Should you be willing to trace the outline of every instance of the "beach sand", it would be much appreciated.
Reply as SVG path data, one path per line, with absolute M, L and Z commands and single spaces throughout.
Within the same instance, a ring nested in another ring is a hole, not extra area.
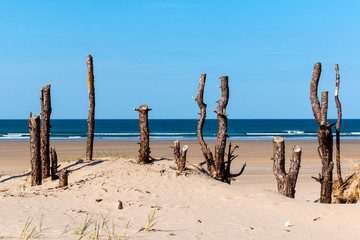
M 42 219 L 43 230 L 41 239 L 79 239 L 75 232 L 84 222 L 86 218 L 92 216 L 92 220 L 98 221 L 102 219 L 101 215 L 109 221 L 109 229 L 115 223 L 115 235 L 119 235 L 130 220 L 127 232 L 129 239 L 359 239 L 358 214 L 360 204 L 340 205 L 327 205 L 313 202 L 319 198 L 320 184 L 310 178 L 321 172 L 321 166 L 317 151 L 317 141 L 286 141 L 286 162 L 288 167 L 293 145 L 300 145 L 303 149 L 302 162 L 294 200 L 277 194 L 275 178 L 272 171 L 272 141 L 241 141 L 232 143 L 240 146 L 236 153 L 240 156 L 233 162 L 233 172 L 238 171 L 244 162 L 248 163 L 244 173 L 229 185 L 214 180 L 194 169 L 191 165 L 202 161 L 202 155 L 197 141 L 181 142 L 189 145 L 188 160 L 189 170 L 187 174 L 178 175 L 170 166 L 175 166 L 171 147 L 172 142 L 151 142 L 151 154 L 155 160 L 151 165 L 139 165 L 134 163 L 138 148 L 137 142 L 108 142 L 96 141 L 94 149 L 96 161 L 90 163 L 84 162 L 85 142 L 51 142 L 56 147 L 61 166 L 70 169 L 69 187 L 61 189 L 57 188 L 58 181 L 46 180 L 42 186 L 29 187 L 29 142 L 0 142 L 0 189 L 1 214 L 0 223 L 0 235 L 5 238 L 18 238 L 28 218 L 33 218 L 31 225 L 39 227 L 39 223 Z M 342 141 L 342 160 L 343 174 L 360 160 L 359 141 Z M 158 218 L 153 228 L 159 230 L 150 232 L 138 231 L 146 226 L 148 214 L 153 213 L 154 209 L 159 209 L 154 213 Z M 86 239 L 92 236 L 96 223 L 88 227 Z M 108 238 L 105 228 L 102 232 L 103 240 Z M 118 209 L 119 201 L 123 202 L 123 209 Z M 216 142 L 208 142 L 212 150 Z

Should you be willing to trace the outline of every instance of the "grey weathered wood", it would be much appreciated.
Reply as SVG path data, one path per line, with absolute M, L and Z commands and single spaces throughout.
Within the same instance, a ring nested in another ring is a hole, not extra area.
M 174 143 L 173 150 L 174 148 L 174 155 L 175 161 L 177 165 L 177 170 L 181 172 L 184 171 L 184 170 L 186 166 L 186 156 L 188 148 L 188 146 L 186 145 L 181 148 L 179 140 L 175 140 Z
M 339 68 L 338 64 L 335 65 L 336 77 L 336 82 L 335 99 L 337 110 L 337 122 L 335 126 L 336 130 L 336 161 L 337 173 L 339 184 L 340 185 L 344 184 L 343 183 L 343 181 L 341 173 L 340 152 L 340 127 L 342 119 L 342 111 L 341 104 L 339 98 L 339 89 L 340 81 Z
M 58 179 L 58 174 L 57 167 L 58 169 L 57 156 L 56 149 L 53 147 L 51 147 L 51 179 L 54 180 Z
M 40 119 L 39 115 L 33 116 L 34 117 L 30 116 L 33 114 L 30 114 L 29 122 L 30 144 L 30 151 L 31 173 L 31 186 L 40 185 L 41 185 L 42 181 L 41 171 L 41 167 L 40 146 Z
M 293 154 L 290 160 L 290 168 L 288 173 L 286 173 L 285 166 L 285 141 L 280 137 L 275 137 L 273 140 L 273 171 L 277 182 L 278 192 L 283 195 L 291 198 L 295 198 L 295 189 L 299 172 L 301 160 L 301 155 L 302 151 L 301 147 L 297 146 L 293 147 Z
M 139 141 L 140 147 L 138 159 L 138 163 L 144 164 L 149 163 L 150 163 L 150 144 L 149 137 L 148 116 L 148 112 L 152 110 L 146 105 L 142 105 L 138 108 L 134 108 L 134 110 L 139 112 L 139 119 L 140 139 L 140 143 Z
M 48 84 L 41 89 L 40 99 L 41 103 L 41 129 L 40 136 L 41 148 L 40 152 L 42 169 L 42 179 L 47 179 L 50 175 L 50 140 L 50 116 L 52 111 L 51 106 L 51 99 L 50 90 L 51 86 L 52 85 Z

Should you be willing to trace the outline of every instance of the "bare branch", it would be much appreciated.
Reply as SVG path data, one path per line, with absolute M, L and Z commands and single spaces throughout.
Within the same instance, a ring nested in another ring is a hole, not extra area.
M 320 106 L 319 100 L 317 95 L 318 93 L 318 85 L 320 77 L 321 71 L 321 62 L 320 64 L 319 62 L 314 65 L 313 75 L 312 76 L 310 88 L 310 98 L 312 106 L 313 114 L 317 123 L 320 124 L 321 119 Z

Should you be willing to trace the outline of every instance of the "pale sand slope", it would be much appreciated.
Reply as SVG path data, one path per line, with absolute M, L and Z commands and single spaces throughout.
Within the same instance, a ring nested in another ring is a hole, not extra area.
M 114 160 L 99 160 L 92 163 L 61 163 L 63 168 L 70 164 L 69 189 L 55 189 L 57 182 L 46 181 L 43 186 L 31 188 L 26 180 L 29 177 L 16 174 L 0 177 L 0 236 L 19 238 L 18 228 L 22 229 L 28 217 L 34 218 L 33 223 L 38 225 L 43 214 L 44 239 L 79 239 L 78 235 L 73 234 L 73 229 L 62 235 L 66 225 L 80 227 L 88 214 L 98 219 L 100 213 L 115 221 L 117 236 L 131 219 L 128 231 L 129 239 L 315 239 L 360 239 L 360 230 L 358 222 L 359 204 L 347 205 L 322 205 L 313 202 L 319 197 L 320 185 L 310 178 L 320 172 L 321 166 L 316 150 L 318 143 L 310 141 L 298 142 L 287 141 L 286 157 L 287 163 L 291 153 L 291 146 L 297 144 L 303 146 L 303 157 L 297 186 L 296 199 L 289 199 L 276 193 L 276 182 L 272 172 L 272 142 L 236 142 L 241 148 L 236 152 L 240 156 L 234 163 L 234 170 L 239 170 L 243 162 L 248 162 L 245 171 L 232 185 L 220 183 L 203 175 L 195 174 L 176 176 L 176 172 L 169 167 L 175 165 L 172 155 L 171 142 L 151 142 L 152 155 L 158 159 L 165 159 L 150 165 L 137 165 L 126 159 Z M 7 171 L 13 172 L 28 167 L 28 142 L 0 142 L 0 169 L 3 173 Z M 136 155 L 138 146 L 135 142 L 95 142 L 95 150 L 101 153 L 116 152 L 121 156 Z M 57 147 L 60 159 L 75 159 L 83 153 L 85 142 L 52 142 Z M 349 167 L 351 162 L 359 162 L 360 150 L 358 142 L 344 141 L 342 145 L 343 165 L 344 170 Z M 156 204 L 161 209 L 155 214 L 161 218 L 154 228 L 161 230 L 156 232 L 137 232 L 147 224 L 147 215 L 152 212 Z M 193 164 L 203 159 L 197 142 L 185 142 L 190 145 L 188 159 Z M 124 203 L 124 209 L 118 210 L 118 199 Z M 294 226 L 288 227 L 283 226 L 288 220 Z M 214 142 L 208 142 L 213 150 Z M 95 199 L 103 199 L 98 204 Z M 94 224 L 88 228 L 94 230 Z M 102 236 L 107 237 L 104 230 Z
M 25 224 L 28 217 L 34 218 L 33 226 L 38 225 L 43 215 L 43 239 L 79 239 L 79 236 L 74 234 L 74 226 L 80 227 L 87 215 L 92 215 L 96 219 L 101 219 L 100 214 L 115 222 L 116 228 L 115 233 L 119 235 L 130 219 L 131 223 L 127 233 L 130 239 L 360 239 L 360 230 L 358 220 L 360 205 L 323 205 L 312 202 L 320 189 L 317 183 L 305 180 L 298 189 L 298 198 L 290 199 L 277 194 L 274 177 L 266 173 L 254 175 L 251 171 L 262 172 L 256 167 L 250 168 L 231 185 L 222 183 L 191 170 L 188 175 L 177 176 L 176 171 L 169 166 L 175 166 L 174 161 L 165 160 L 157 161 L 150 165 L 139 165 L 128 159 L 116 159 L 102 158 L 90 163 L 82 162 L 62 163 L 63 167 L 67 165 L 71 172 L 69 178 L 70 187 L 63 189 L 56 188 L 57 182 L 46 181 L 42 186 L 30 188 L 26 176 L 0 177 L 1 203 L 0 234 L 6 239 L 20 237 L 17 228 L 21 229 Z M 160 230 L 155 232 L 137 232 L 147 224 L 147 215 L 154 210 L 154 206 L 160 207 L 156 214 L 159 218 L 154 228 Z M 83 239 L 88 239 L 94 229 L 94 224 L 89 227 L 89 234 Z M 124 209 L 118 210 L 118 200 L 123 202 Z M 103 230 L 103 239 L 107 239 L 107 231 Z M 290 220 L 289 228 L 283 225 Z M 69 231 L 63 234 L 67 224 Z M 100 203 L 95 201 L 102 198 Z

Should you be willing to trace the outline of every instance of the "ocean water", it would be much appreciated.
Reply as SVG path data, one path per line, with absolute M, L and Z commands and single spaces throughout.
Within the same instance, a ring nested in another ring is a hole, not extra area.
M 281 136 L 288 140 L 316 140 L 318 126 L 314 119 L 300 119 L 302 120 L 291 119 L 229 119 L 228 124 L 228 130 L 229 140 L 270 140 L 275 136 Z M 173 119 L 149 119 L 150 136 L 151 140 L 159 141 L 179 139 L 180 140 L 196 140 L 197 119 L 183 119 L 179 120 Z M 139 128 L 137 119 L 125 120 L 107 120 L 99 119 L 95 121 L 95 141 L 137 141 L 139 138 Z M 54 141 L 86 141 L 87 135 L 87 120 L 50 120 L 52 125 L 50 138 Z M 28 120 L 0 120 L 0 141 L 29 141 Z M 341 140 L 360 140 L 360 119 L 346 119 L 342 121 L 341 130 Z M 218 125 L 217 119 L 207 119 L 204 126 L 203 135 L 206 140 L 216 140 L 216 136 Z M 329 120 L 330 123 L 335 123 L 337 120 Z

